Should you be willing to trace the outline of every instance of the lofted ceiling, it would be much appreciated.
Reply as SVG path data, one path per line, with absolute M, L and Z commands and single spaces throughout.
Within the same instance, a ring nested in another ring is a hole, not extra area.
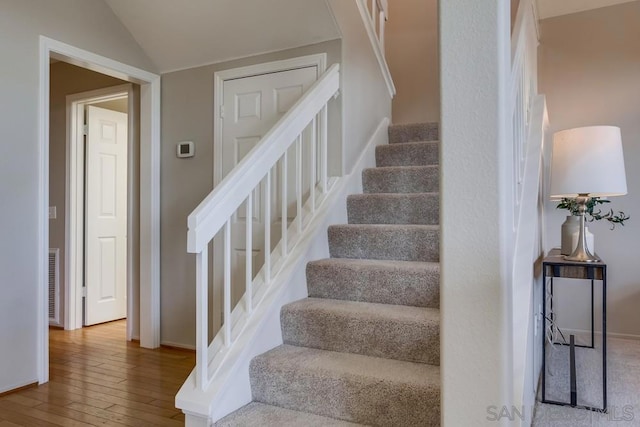
M 636 0 L 536 0 L 540 19 L 542 19 L 569 14 L 600 8 L 633 1 L 638 1 Z
M 164 73 L 269 52 L 311 44 L 341 37 L 325 0 L 187 0 L 183 1 L 169 0 L 104 0 L 157 67 L 159 72 Z M 540 19 L 548 18 L 637 0 L 536 0 Z
M 162 73 L 268 52 L 286 49 L 338 38 L 339 33 L 325 0 L 189 0 L 185 1 L 167 0 L 104 0 Z

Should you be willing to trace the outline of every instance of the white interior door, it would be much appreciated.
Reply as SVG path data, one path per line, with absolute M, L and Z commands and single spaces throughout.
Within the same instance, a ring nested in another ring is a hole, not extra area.
M 318 78 L 318 70 L 316 66 L 301 68 L 225 81 L 223 86 L 222 149 L 222 177 L 226 176 L 290 108 Z M 231 266 L 232 296 L 232 304 L 236 303 L 245 291 L 245 239 L 247 215 L 243 204 L 232 219 Z M 253 194 L 253 210 L 250 214 L 253 225 L 253 247 L 251 252 L 254 276 L 264 263 L 264 209 L 266 201 L 262 189 Z M 272 181 L 273 196 L 271 201 L 274 222 L 278 222 L 280 217 L 279 188 L 275 174 Z M 290 154 L 288 172 L 290 177 L 294 176 L 294 155 Z M 276 224 L 276 228 L 272 230 L 272 235 L 277 235 L 280 225 Z M 293 183 L 287 193 L 295 192 Z M 273 243 L 277 242 L 277 238 L 272 238 Z M 294 200 L 292 196 L 287 200 Z
M 86 171 L 86 204 L 85 227 L 86 238 L 85 251 L 85 325 L 89 325 L 126 318 L 126 287 L 127 191 L 127 114 L 88 105 L 87 110 Z

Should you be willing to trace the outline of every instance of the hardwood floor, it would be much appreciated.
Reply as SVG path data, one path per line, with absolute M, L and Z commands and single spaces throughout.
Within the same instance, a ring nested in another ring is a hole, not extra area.
M 125 321 L 118 321 L 72 331 L 50 329 L 50 382 L 41 386 L 26 389 L 0 397 L 0 427 L 27 426 L 145 426 L 184 426 L 184 416 L 174 405 L 174 396 L 195 364 L 195 353 L 183 350 L 164 348 L 154 350 L 142 349 L 137 343 L 125 342 Z

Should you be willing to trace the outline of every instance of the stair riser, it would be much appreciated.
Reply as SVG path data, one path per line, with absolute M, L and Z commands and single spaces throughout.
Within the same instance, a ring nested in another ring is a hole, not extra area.
M 282 308 L 281 321 L 284 344 L 315 348 L 332 351 L 353 353 L 376 357 L 439 365 L 439 325 L 435 322 L 429 322 L 425 319 L 392 319 L 374 315 L 364 316 L 355 316 L 339 311 L 325 311 L 319 308 L 309 307 L 300 307 L 293 304 Z
M 308 288 L 310 297 L 325 298 L 366 302 L 439 308 L 439 266 L 435 264 L 422 268 L 401 268 L 383 265 L 377 266 L 360 266 L 337 262 L 332 264 L 330 259 L 308 263 L 306 272 Z
M 426 226 L 354 226 L 331 226 L 328 231 L 330 255 L 334 258 L 345 258 L 391 260 L 420 261 L 435 262 L 439 261 L 439 230 Z
M 311 414 L 253 402 L 249 404 L 214 424 L 214 427 L 253 427 L 276 426 L 287 427 L 285 426 L 326 427 L 356 427 L 360 425 L 343 421 Z
M 397 143 L 421 141 L 437 141 L 439 138 L 439 128 L 438 123 L 427 123 L 423 124 L 394 125 L 390 126 L 388 131 L 389 139 L 389 143 Z
M 303 411 L 366 425 L 387 426 L 438 426 L 440 421 L 440 393 L 436 387 L 407 387 L 403 384 L 350 375 L 332 376 L 322 375 L 318 372 L 289 369 L 285 366 L 269 366 L 254 358 L 251 364 L 250 373 L 253 398 L 256 401 L 299 411 Z
M 439 192 L 439 168 L 436 166 L 428 167 L 390 168 L 377 168 L 365 169 L 362 174 L 363 188 L 364 193 L 414 193 L 435 192 Z
M 412 224 L 435 225 L 439 224 L 439 194 L 431 194 L 417 193 L 404 195 L 386 194 L 374 194 L 352 195 L 347 198 L 348 223 L 353 224 Z
M 375 154 L 376 158 L 376 166 L 380 167 L 393 166 L 413 166 L 436 165 L 439 163 L 438 143 L 433 142 L 429 143 L 421 142 L 423 143 L 403 144 L 393 144 L 377 146 Z

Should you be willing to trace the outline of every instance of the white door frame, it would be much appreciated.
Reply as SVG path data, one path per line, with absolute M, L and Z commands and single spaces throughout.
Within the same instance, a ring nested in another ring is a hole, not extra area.
M 65 306 L 64 329 L 70 330 L 84 327 L 82 315 L 83 299 L 82 291 L 84 279 L 83 271 L 84 259 L 84 243 L 85 166 L 84 145 L 83 141 L 85 120 L 85 108 L 90 105 L 106 101 L 127 98 L 128 102 L 127 120 L 128 124 L 127 143 L 128 158 L 127 173 L 127 261 L 127 317 L 126 338 L 129 342 L 133 335 L 131 318 L 133 311 L 133 282 L 133 226 L 132 222 L 134 201 L 133 161 L 137 160 L 133 154 L 135 149 L 134 131 L 135 127 L 133 88 L 131 84 L 125 84 L 66 96 L 67 113 L 66 164 L 67 175 L 66 184 L 66 230 L 65 234 L 66 246 L 65 279 Z
M 141 347 L 156 348 L 160 343 L 160 233 L 159 225 L 160 203 L 160 76 L 146 71 L 40 35 L 39 42 L 39 119 L 38 125 L 39 155 L 39 200 L 38 249 L 37 259 L 39 276 L 38 299 L 38 383 L 47 382 L 49 377 L 48 284 L 48 272 L 47 263 L 49 244 L 48 206 L 49 202 L 49 97 L 50 79 L 49 70 L 51 57 L 85 68 L 140 85 L 140 291 L 140 333 Z
M 326 68 L 327 57 L 326 53 L 316 54 L 248 66 L 220 71 L 214 73 L 214 115 L 213 119 L 214 127 L 214 187 L 218 185 L 222 179 L 222 142 L 221 107 L 223 100 L 223 88 L 225 80 L 231 80 L 291 70 L 301 68 L 316 66 L 318 70 L 318 78 L 325 72 Z

